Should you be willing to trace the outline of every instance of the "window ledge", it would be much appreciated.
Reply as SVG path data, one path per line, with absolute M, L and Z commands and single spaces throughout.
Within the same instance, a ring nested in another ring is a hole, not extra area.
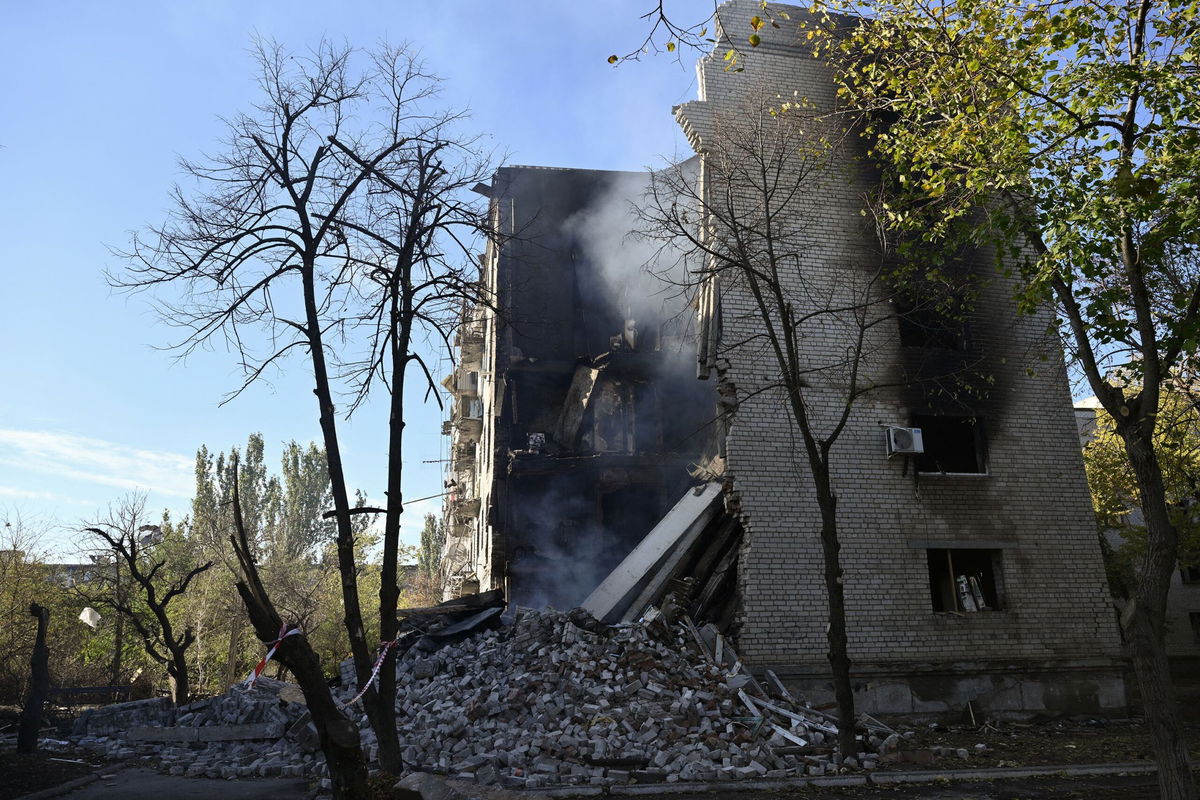
M 991 477 L 991 472 L 972 473 L 950 472 L 930 472 L 920 471 L 916 473 L 920 477 L 947 478 L 986 478 Z

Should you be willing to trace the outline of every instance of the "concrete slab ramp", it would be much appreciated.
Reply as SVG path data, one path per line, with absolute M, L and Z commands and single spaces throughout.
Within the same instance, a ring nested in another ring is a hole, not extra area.
M 713 533 L 714 524 L 725 518 L 722 483 L 714 481 L 688 490 L 663 518 L 585 600 L 582 606 L 599 620 L 607 624 L 635 620 L 651 605 L 659 602 L 668 589 L 671 580 L 680 576 L 686 566 L 694 562 L 697 547 L 705 544 L 705 532 Z

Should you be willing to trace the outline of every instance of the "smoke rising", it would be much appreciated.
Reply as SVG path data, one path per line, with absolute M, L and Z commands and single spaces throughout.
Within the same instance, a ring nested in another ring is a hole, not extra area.
M 586 208 L 569 217 L 563 228 L 577 240 L 585 264 L 593 271 L 604 294 L 600 301 L 618 313 L 636 321 L 644 337 L 647 325 L 657 325 L 681 318 L 686 313 L 685 280 L 687 276 L 682 253 L 657 237 L 639 211 L 650 202 L 651 174 L 617 173 Z
M 579 605 L 659 521 L 691 482 L 687 469 L 710 445 L 716 406 L 713 382 L 697 380 L 693 316 L 688 305 L 684 255 L 647 226 L 651 174 L 531 171 L 513 195 L 532 220 L 525 228 L 529 241 L 516 283 L 514 310 L 521 323 L 514 326 L 521 353 L 555 353 L 542 358 L 576 359 L 569 368 L 553 367 L 535 376 L 521 373 L 514 379 L 512 441 L 525 442 L 529 433 L 544 432 L 560 412 L 576 365 L 587 364 L 599 372 L 575 440 L 555 441 L 556 449 L 546 453 L 523 453 L 524 474 L 510 473 L 505 496 L 507 533 L 504 554 L 512 605 L 566 609 Z

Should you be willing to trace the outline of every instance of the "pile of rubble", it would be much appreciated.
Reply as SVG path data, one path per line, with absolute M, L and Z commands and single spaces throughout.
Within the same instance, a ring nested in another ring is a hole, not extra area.
M 261 677 L 253 687 L 238 684 L 223 695 L 173 709 L 166 699 L 104 707 L 86 713 L 76 721 L 73 739 L 77 746 L 116 759 L 140 758 L 155 764 L 165 773 L 193 777 L 227 778 L 250 777 L 314 777 L 326 773 L 315 730 L 310 723 L 298 686 Z
M 642 621 L 605 627 L 581 609 L 570 613 L 520 609 L 510 625 L 500 625 L 499 614 L 478 613 L 458 626 L 448 625 L 419 639 L 397 662 L 397 722 L 407 768 L 515 788 L 794 777 L 874 767 L 881 754 L 897 748 L 901 735 L 868 717 L 861 718 L 865 753 L 843 759 L 836 755 L 836 727 L 829 715 L 796 702 L 772 673 L 761 683 L 743 669 L 734 651 L 713 628 L 697 630 L 685 615 L 671 623 L 654 608 Z M 179 708 L 171 718 L 160 718 L 125 728 L 120 736 L 102 715 L 84 721 L 77 743 L 117 758 L 140 756 L 172 774 L 229 778 L 267 776 L 324 777 L 327 771 L 297 688 L 261 677 L 255 687 L 236 686 L 226 694 Z M 347 710 L 359 715 L 365 752 L 373 762 L 377 752 L 374 735 L 357 703 Z M 333 691 L 343 704 L 355 697 L 351 664 L 343 664 L 343 686 Z
M 521 610 L 510 628 L 482 633 L 427 654 L 413 648 L 398 664 L 397 714 L 405 764 L 411 768 L 492 783 L 533 788 L 558 785 L 727 780 L 827 774 L 843 768 L 873 768 L 880 750 L 895 749 L 900 736 L 871 719 L 865 736 L 873 754 L 841 760 L 835 755 L 836 728 L 828 715 L 797 704 L 775 678 L 769 693 L 742 668 L 731 648 L 713 631 L 707 632 L 721 650 L 715 653 L 685 617 L 670 626 L 656 610 L 644 621 L 605 628 L 585 613 Z

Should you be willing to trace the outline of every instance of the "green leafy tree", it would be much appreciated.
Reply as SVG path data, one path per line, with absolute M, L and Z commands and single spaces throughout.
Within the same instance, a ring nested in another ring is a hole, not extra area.
M 340 601 L 329 594 L 329 586 L 338 586 L 336 553 L 327 548 L 334 538 L 333 524 L 325 515 L 332 501 L 324 450 L 315 444 L 301 445 L 293 440 L 284 446 L 277 475 L 266 467 L 262 434 L 252 433 L 244 446 L 213 454 L 203 445 L 196 454 L 196 486 L 189 525 L 195 533 L 194 540 L 221 567 L 202 577 L 198 589 L 189 596 L 188 618 L 197 635 L 196 663 L 200 684 L 217 693 L 241 677 L 260 656 L 261 646 L 245 621 L 241 602 L 234 589 L 240 570 L 224 538 L 233 527 L 232 496 L 236 469 L 248 541 L 260 560 L 260 575 L 284 618 L 307 632 L 324 663 L 339 661 L 349 649 L 345 631 L 337 632 Z M 361 579 L 377 591 L 377 574 L 372 577 L 367 557 L 373 540 L 367 533 L 371 516 L 364 514 L 353 517 L 353 528 L 358 546 L 358 568 Z M 355 507 L 365 507 L 366 497 L 358 491 Z
M 424 516 L 424 523 L 418 546 L 402 549 L 401 560 L 405 563 L 415 562 L 415 569 L 407 571 L 407 578 L 401 586 L 402 592 L 399 602 L 401 607 L 428 607 L 440 602 L 442 598 L 442 554 L 446 539 L 445 525 L 443 520 L 430 512 Z
M 95 562 L 82 554 L 73 565 L 62 565 L 48 555 L 41 544 L 47 525 L 10 509 L 0 509 L 0 703 L 17 705 L 26 692 L 35 623 L 28 613 L 28 605 L 35 602 L 51 611 L 48 635 L 49 664 L 52 686 L 126 685 L 137 671 L 149 669 L 148 674 L 156 674 L 156 666 L 145 653 L 124 616 L 89 598 L 117 595 L 130 598 L 131 581 L 123 569 L 119 574 L 107 548 L 98 553 Z M 90 604 L 101 614 L 95 629 L 80 621 L 81 610 Z
M 332 521 L 324 518 L 324 512 L 331 507 L 332 499 L 327 462 L 324 451 L 312 442 L 306 448 L 293 441 L 285 445 L 281 463 L 282 487 L 281 505 L 277 528 L 271 537 L 274 547 L 279 554 L 294 558 L 317 551 L 335 538 L 335 528 Z M 359 498 L 359 507 L 365 505 L 365 498 Z
M 937 243 L 953 221 L 974 217 L 980 243 L 996 243 L 1005 268 L 1022 270 L 1029 308 L 1052 302 L 1058 312 L 1060 337 L 1075 367 L 1099 401 L 1134 475 L 1146 534 L 1132 599 L 1122 620 L 1133 659 L 1165 799 L 1196 797 L 1165 653 L 1164 628 L 1168 585 L 1179 556 L 1179 531 L 1173 520 L 1158 437 L 1164 386 L 1181 373 L 1200 342 L 1200 85 L 1197 76 L 1200 28 L 1195 2 L 1140 0 L 1022 4 L 1005 0 L 894 0 L 865 7 L 843 0 L 827 0 L 825 12 L 866 13 L 865 25 L 828 13 L 809 21 L 804 35 L 836 69 L 844 103 L 863 112 L 875 155 L 900 191 L 887 208 L 886 224 Z
M 427 513 L 424 518 L 424 526 L 420 535 L 420 541 L 416 556 L 419 573 L 431 580 L 439 577 L 441 567 L 442 553 L 446 539 L 446 535 L 444 522 L 432 513 Z
M 205 445 L 196 452 L 196 482 L 189 528 L 192 537 L 207 557 L 220 566 L 201 578 L 189 604 L 189 620 L 197 638 L 196 657 L 198 677 L 210 691 L 221 692 L 236 680 L 247 663 L 257 659 L 257 643 L 244 617 L 243 609 L 234 589 L 238 574 L 238 564 L 229 551 L 226 537 L 233 528 L 232 509 L 232 490 L 236 480 L 242 493 L 247 527 L 256 550 L 266 547 L 272 530 L 278 525 L 280 482 L 268 473 L 264 460 L 264 442 L 260 433 L 248 436 L 243 454 L 236 447 L 227 452 L 210 453 Z
M 177 706 L 187 703 L 191 695 L 190 670 L 186 651 L 196 641 L 193 629 L 186 625 L 180 631 L 175 610 L 196 577 L 212 567 L 212 562 L 197 563 L 169 557 L 169 551 L 162 547 L 163 533 L 160 526 L 146 523 L 143 497 L 131 497 L 120 503 L 106 519 L 84 529 L 91 537 L 98 552 L 96 580 L 80 593 L 93 604 L 105 607 L 124 618 L 137 634 L 147 655 L 167 672 L 173 701 Z M 123 574 L 127 580 L 126 590 L 116 589 L 116 577 Z M 107 586 L 108 591 L 94 593 L 96 585 Z
M 1140 511 L 1139 487 L 1121 440 L 1110 419 L 1099 419 L 1084 452 L 1088 480 L 1108 568 L 1110 587 L 1117 598 L 1127 599 L 1132 596 L 1137 583 L 1136 568 L 1144 558 L 1147 545 L 1147 529 Z M 1200 415 L 1195 407 L 1178 393 L 1165 396 L 1155 436 L 1155 446 L 1159 450 L 1169 515 L 1180 536 L 1179 563 L 1181 567 L 1200 566 Z M 1119 541 L 1110 541 L 1110 533 L 1119 534 Z

